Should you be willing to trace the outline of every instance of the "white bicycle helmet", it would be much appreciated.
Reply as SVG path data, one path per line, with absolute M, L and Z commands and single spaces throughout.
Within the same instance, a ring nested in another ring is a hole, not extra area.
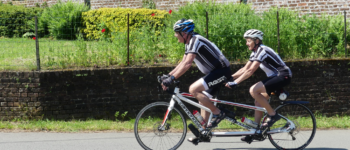
M 262 42 L 263 38 L 263 32 L 255 29 L 251 29 L 247 31 L 244 33 L 244 38 L 257 38 L 261 40 Z

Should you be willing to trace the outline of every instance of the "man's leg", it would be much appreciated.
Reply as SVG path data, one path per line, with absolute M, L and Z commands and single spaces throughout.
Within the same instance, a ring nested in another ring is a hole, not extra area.
M 201 79 L 199 79 L 190 86 L 189 91 L 199 102 L 201 104 L 209 108 L 213 113 L 214 114 L 219 114 L 220 112 L 220 111 L 209 99 L 206 95 L 201 92 L 206 90 L 202 83 Z M 207 121 L 208 121 L 209 115 L 209 113 L 202 109 L 201 110 L 201 114 L 203 118 Z
M 263 112 L 262 111 L 258 111 L 256 110 L 254 115 L 255 119 L 254 121 L 259 124 L 260 123 L 263 116 Z M 265 98 L 266 99 L 268 100 L 269 98 L 268 94 L 266 93 L 261 93 Z M 255 106 L 262 107 L 259 103 L 255 100 Z
M 259 124 L 260 123 L 263 116 L 263 112 L 261 111 L 259 111 L 255 110 L 254 119 L 255 122 Z M 266 90 L 263 84 L 264 91 L 263 89 L 263 93 L 260 93 L 265 99 L 268 104 L 267 100 L 269 99 L 269 95 L 266 92 Z M 255 84 L 250 88 L 250 93 L 253 98 L 254 98 L 254 97 L 251 91 L 254 90 L 255 86 L 256 86 L 260 83 L 262 82 L 259 82 Z M 255 106 L 262 107 L 263 107 L 256 99 L 255 102 Z M 242 141 L 246 141 L 247 136 L 243 137 L 241 139 Z
M 256 83 L 258 84 L 253 85 L 250 89 L 250 91 L 249 91 L 251 95 L 257 102 L 258 103 L 267 110 L 267 111 L 270 116 L 274 116 L 275 115 L 275 111 L 274 110 L 270 105 L 268 102 L 268 99 L 261 93 L 266 93 L 266 90 L 264 84 L 261 82 Z
M 208 122 L 209 122 L 210 113 L 206 111 L 203 109 L 201 109 L 201 115 L 207 123 Z M 199 104 L 203 105 L 203 103 L 199 102 Z M 204 126 L 203 128 L 205 128 Z
M 254 121 L 259 124 L 260 123 L 263 116 L 263 112 L 261 111 L 257 111 L 256 109 L 254 116 L 255 120 Z M 264 86 L 265 92 L 260 94 L 263 96 L 265 96 L 263 97 L 267 100 L 270 98 L 268 94 L 267 95 L 266 90 Z M 255 102 L 255 106 L 262 107 L 263 107 L 256 99 Z M 252 90 L 254 89 L 254 85 L 255 87 L 259 82 L 255 84 L 249 89 L 253 89 Z M 253 98 L 253 95 L 252 96 Z

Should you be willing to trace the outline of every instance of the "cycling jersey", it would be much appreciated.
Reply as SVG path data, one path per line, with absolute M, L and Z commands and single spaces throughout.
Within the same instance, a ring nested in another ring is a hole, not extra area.
M 261 63 L 260 66 L 261 69 L 266 73 L 267 77 L 280 76 L 287 76 L 292 77 L 292 73 L 289 67 L 287 66 L 286 65 L 277 53 L 272 49 L 271 48 L 261 44 L 256 51 L 253 51 L 250 56 L 250 61 L 257 61 Z
M 196 58 L 194 60 L 199 69 L 202 73 L 207 74 L 216 69 L 220 69 L 222 68 L 229 67 L 229 62 L 215 44 L 209 41 L 209 40 L 198 34 L 193 34 L 191 39 L 190 40 L 188 45 L 187 43 L 185 47 L 186 51 L 185 54 L 192 53 L 196 54 Z

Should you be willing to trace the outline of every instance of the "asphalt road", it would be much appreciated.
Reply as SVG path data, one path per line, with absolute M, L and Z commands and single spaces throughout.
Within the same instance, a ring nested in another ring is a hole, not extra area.
M 67 133 L 23 132 L 12 133 L 10 132 L 0 132 L 0 149 L 3 150 L 116 150 L 137 150 L 142 149 L 137 142 L 133 133 L 118 133 L 114 132 L 102 133 Z M 254 142 L 251 144 L 244 143 L 240 141 L 240 137 L 213 137 L 212 142 L 208 143 L 200 143 L 197 147 L 185 140 L 183 144 L 180 146 L 179 150 L 252 150 L 271 150 L 275 149 L 271 143 L 267 140 L 260 142 Z M 313 150 L 345 150 L 350 149 L 350 130 L 317 130 L 315 137 L 311 143 L 306 149 Z M 187 136 L 192 136 L 192 133 L 188 133 Z

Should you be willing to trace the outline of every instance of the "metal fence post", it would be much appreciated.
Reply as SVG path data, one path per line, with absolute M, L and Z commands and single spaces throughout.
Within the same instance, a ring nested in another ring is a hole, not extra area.
M 277 10 L 277 32 L 278 46 L 278 53 L 281 57 L 280 50 L 280 36 L 279 23 L 279 14 Z
M 39 71 L 41 70 L 40 65 L 40 60 L 39 47 L 39 43 L 38 38 L 39 40 L 38 33 L 38 20 L 36 15 L 35 18 L 35 33 L 36 47 L 36 52 L 37 66 L 37 70 Z
M 207 33 L 206 31 L 207 36 L 206 34 L 208 41 L 209 39 L 208 31 L 209 33 L 208 28 L 208 12 L 206 12 L 206 27 Z
M 347 45 L 346 32 L 347 31 L 346 28 L 346 12 L 344 9 L 344 40 L 345 44 L 344 42 L 345 53 L 345 57 L 347 57 Z
M 127 56 L 128 54 L 127 59 L 127 63 L 128 67 L 130 62 L 129 61 L 129 54 L 130 56 L 129 51 L 129 14 L 128 12 L 127 19 Z

